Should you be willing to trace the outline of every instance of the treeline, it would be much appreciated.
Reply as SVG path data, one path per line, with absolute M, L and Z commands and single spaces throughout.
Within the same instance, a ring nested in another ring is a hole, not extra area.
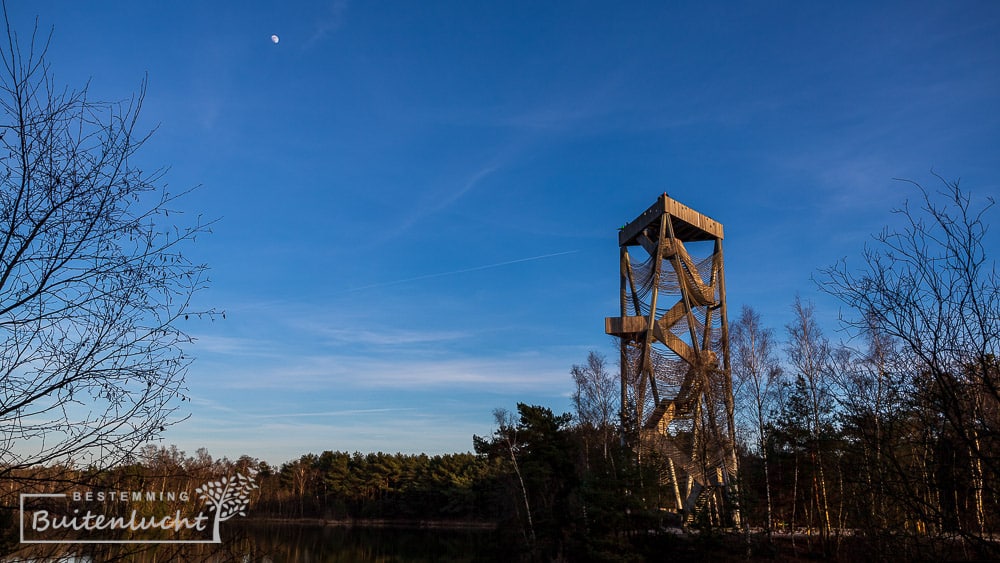
M 820 554 L 836 553 L 847 537 L 866 548 L 866 557 L 878 560 L 950 559 L 1000 556 L 996 535 L 1000 527 L 1000 281 L 990 251 L 984 214 L 994 203 L 977 209 L 955 183 L 945 183 L 940 193 L 921 190 L 919 206 L 900 209 L 901 226 L 878 233 L 856 264 L 845 261 L 820 272 L 819 288 L 841 302 L 840 318 L 825 321 L 846 330 L 847 343 L 833 343 L 823 332 L 814 307 L 796 297 L 783 340 L 751 307 L 744 308 L 733 326 L 731 346 L 742 463 L 738 496 L 748 521 L 769 535 L 774 531 L 805 531 Z
M 308 454 L 277 466 L 245 455 L 234 462 L 226 458 L 214 459 L 204 447 L 191 456 L 175 447 L 148 445 L 138 452 L 133 462 L 106 468 L 79 469 L 55 465 L 18 471 L 11 479 L 13 495 L 6 495 L 6 505 L 16 508 L 18 493 L 88 492 L 154 493 L 155 500 L 122 503 L 110 497 L 103 499 L 106 506 L 170 512 L 178 508 L 190 509 L 184 502 L 200 504 L 194 491 L 209 482 L 242 474 L 253 478 L 259 488 L 254 492 L 249 516 L 254 518 L 315 519 L 330 521 L 379 520 L 494 522 L 498 516 L 486 497 L 491 481 L 498 473 L 497 464 L 469 452 L 435 456 L 374 453 L 367 454 L 326 451 L 318 455 Z M 188 501 L 176 498 L 179 492 L 188 492 Z M 163 498 L 168 492 L 172 495 L 169 502 Z
M 255 514 L 283 518 L 315 518 L 338 521 L 358 519 L 430 521 L 494 522 L 498 514 L 487 499 L 491 483 L 497 472 L 496 464 L 470 453 L 461 453 L 435 456 L 374 453 L 368 454 L 326 451 L 318 455 L 307 454 L 272 471 L 261 472 L 262 491 L 254 509 Z
M 676 560 L 700 560 L 707 550 L 718 558 L 730 555 L 731 545 L 697 545 L 670 534 L 658 533 L 666 526 L 681 526 L 683 516 L 663 510 L 669 503 L 661 471 L 663 459 L 653 451 L 639 464 L 635 450 L 624 441 L 614 398 L 618 393 L 618 376 L 610 372 L 600 354 L 591 353 L 586 364 L 571 367 L 576 388 L 573 413 L 554 414 L 548 407 L 519 403 L 515 413 L 499 408 L 494 413 L 495 431 L 488 436 L 473 436 L 474 452 L 441 456 L 331 452 L 309 454 L 274 468 L 260 464 L 261 492 L 253 508 L 254 518 L 302 518 L 338 522 L 370 523 L 374 520 L 404 525 L 433 524 L 486 524 L 493 530 L 500 560 L 639 561 L 656 559 L 670 551 Z
M 646 534 L 664 522 L 655 498 L 658 488 L 654 473 L 647 474 L 645 490 L 629 452 L 621 448 L 613 424 L 598 428 L 577 422 L 570 414 L 555 415 L 548 408 L 521 404 L 515 414 L 497 410 L 497 431 L 489 437 L 473 437 L 475 452 L 435 456 L 374 453 L 327 452 L 305 455 L 277 466 L 246 456 L 236 460 L 214 459 L 205 448 L 189 455 L 175 447 L 145 446 L 132 461 L 109 468 L 80 468 L 55 465 L 20 470 L 8 475 L 3 488 L 4 545 L 9 552 L 17 547 L 17 514 L 19 493 L 91 492 L 189 493 L 188 499 L 175 496 L 124 502 L 106 499 L 102 512 L 110 516 L 137 512 L 157 516 L 191 512 L 192 505 L 202 505 L 195 492 L 207 483 L 237 474 L 252 475 L 260 487 L 254 491 L 246 519 L 263 520 L 321 521 L 332 524 L 474 527 L 491 530 L 499 559 L 570 557 L 572 561 L 600 558 L 639 558 L 645 540 L 628 539 L 629 534 Z
M 774 331 L 761 327 L 759 314 L 746 307 L 735 327 L 735 364 L 741 464 L 737 497 L 748 523 L 769 536 L 774 532 L 804 532 L 809 539 L 805 544 L 823 554 L 835 553 L 847 537 L 855 545 L 862 539 L 875 560 L 950 558 L 958 545 L 974 554 L 1000 554 L 993 536 L 1000 524 L 1000 476 L 995 469 L 999 423 L 995 407 L 983 408 L 997 401 L 988 388 L 1000 381 L 1000 364 L 992 355 L 947 376 L 961 381 L 962 395 L 944 396 L 941 387 L 919 363 L 904 361 L 905 352 L 889 338 L 872 336 L 865 347 L 858 349 L 832 345 L 818 328 L 813 308 L 795 301 L 796 322 L 788 326 L 783 356 L 768 349 L 776 344 Z

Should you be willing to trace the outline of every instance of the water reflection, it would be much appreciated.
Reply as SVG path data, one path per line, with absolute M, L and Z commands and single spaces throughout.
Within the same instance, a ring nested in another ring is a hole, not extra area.
M 418 562 L 423 561 L 460 562 L 489 560 L 495 551 L 494 535 L 491 531 L 473 530 L 440 530 L 393 528 L 360 528 L 301 526 L 267 526 L 246 524 L 241 531 L 252 544 L 252 552 L 247 552 L 248 560 L 277 563 L 307 561 L 346 563 L 353 562 Z
M 502 561 L 507 559 L 498 555 L 495 533 L 488 530 L 455 530 L 376 527 L 340 527 L 309 525 L 282 525 L 245 522 L 229 527 L 223 534 L 224 544 L 179 545 L 175 544 L 147 545 L 78 545 L 71 549 L 64 545 L 59 550 L 45 551 L 28 550 L 0 560 L 4 562 L 48 562 L 87 563 L 113 561 L 128 561 L 138 563 L 160 563 L 168 561 L 182 561 L 212 563 L 310 563 L 443 562 Z

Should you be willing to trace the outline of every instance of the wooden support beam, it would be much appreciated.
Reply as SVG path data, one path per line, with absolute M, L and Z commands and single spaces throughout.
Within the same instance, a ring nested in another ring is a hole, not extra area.
M 651 257 L 655 257 L 657 254 L 657 248 L 655 243 L 642 231 L 636 238 L 637 242 L 648 252 Z
M 697 354 L 694 349 L 668 329 L 666 329 L 659 323 L 655 323 L 652 332 L 653 336 L 660 342 L 665 345 L 687 363 L 693 365 L 698 361 Z
M 673 334 L 669 329 L 676 320 L 668 323 L 668 317 L 677 318 L 684 316 L 683 308 L 675 305 L 663 318 L 653 323 L 652 336 L 658 341 L 665 345 L 686 362 L 693 365 L 698 361 L 697 356 L 692 348 L 680 338 Z M 606 317 L 605 322 L 605 330 L 606 334 L 633 340 L 641 341 L 646 332 L 649 325 L 649 318 L 645 316 L 627 316 L 625 317 Z

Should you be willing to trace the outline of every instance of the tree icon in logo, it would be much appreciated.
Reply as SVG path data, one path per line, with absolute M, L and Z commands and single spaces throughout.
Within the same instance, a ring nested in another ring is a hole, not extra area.
M 249 476 L 239 473 L 232 479 L 223 478 L 217 481 L 211 481 L 194 490 L 207 502 L 208 506 L 214 510 L 215 514 L 213 529 L 213 543 L 221 543 L 220 530 L 220 523 L 237 515 L 246 516 L 245 510 L 250 501 L 250 492 L 259 487 L 253 479 L 258 471 L 248 469 Z

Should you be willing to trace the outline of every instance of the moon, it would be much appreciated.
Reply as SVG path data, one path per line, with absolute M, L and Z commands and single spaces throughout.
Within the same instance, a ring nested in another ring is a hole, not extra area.
M 276 35 L 271 35 L 270 40 L 271 38 L 272 43 L 277 44 L 279 43 L 279 37 Z

